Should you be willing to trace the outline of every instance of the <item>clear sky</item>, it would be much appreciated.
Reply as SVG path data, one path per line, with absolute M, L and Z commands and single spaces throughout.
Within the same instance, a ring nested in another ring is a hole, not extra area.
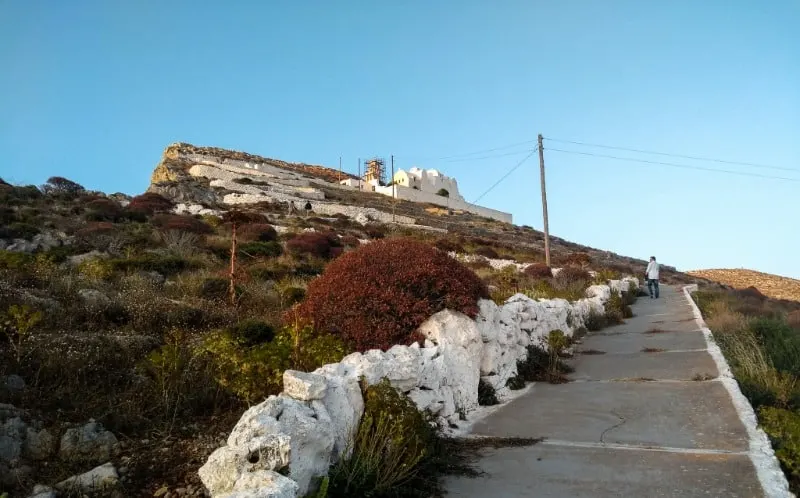
M 641 258 L 656 254 L 661 262 L 683 268 L 744 267 L 800 278 L 800 4 L 795 0 L 614 1 L 584 0 L 485 0 L 296 2 L 287 0 L 217 2 L 144 0 L 135 2 L 0 0 L 0 176 L 8 181 L 39 184 L 52 175 L 65 176 L 96 190 L 142 193 L 165 146 L 176 141 L 230 148 L 282 159 L 336 166 L 341 155 L 346 170 L 356 171 L 358 157 L 395 155 L 395 166 L 435 168 L 457 178 L 463 195 L 471 202 L 524 157 L 531 146 L 501 147 L 535 139 L 538 133 L 551 138 L 775 166 L 790 171 L 654 156 L 545 141 L 551 233 L 569 240 Z M 479 203 L 513 213 L 516 223 L 542 228 L 537 156 L 533 156 Z M 792 178 L 797 181 L 756 178 L 558 152 L 547 147 Z

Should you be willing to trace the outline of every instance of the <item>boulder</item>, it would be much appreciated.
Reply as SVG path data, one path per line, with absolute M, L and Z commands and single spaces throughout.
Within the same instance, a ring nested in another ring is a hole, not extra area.
M 391 348 L 385 353 L 386 365 L 385 369 L 386 375 L 393 387 L 403 392 L 407 392 L 417 386 L 420 374 L 420 360 L 421 356 L 419 348 L 413 348 L 408 346 L 396 345 Z
M 353 353 L 342 359 L 340 363 L 353 368 L 349 371 L 351 375 L 357 378 L 364 376 L 368 385 L 373 385 L 378 383 L 383 378 L 387 376 L 387 362 L 384 354 L 381 350 L 375 349 L 362 353 Z
M 221 496 L 225 498 L 295 498 L 299 489 L 296 482 L 276 472 L 263 470 L 252 473 L 244 474 L 238 479 L 234 485 L 234 492 L 227 494 Z
M 57 498 L 57 494 L 55 489 L 45 485 L 37 484 L 33 489 L 32 493 L 28 498 Z
M 319 375 L 292 370 L 286 370 L 283 375 L 284 393 L 292 398 L 303 401 L 308 401 L 323 398 L 326 392 L 327 384 L 325 378 Z
M 592 285 L 586 289 L 586 297 L 591 298 L 597 297 L 606 302 L 610 297 L 611 293 L 611 288 L 607 285 Z
M 0 427 L 0 462 L 5 462 L 12 463 L 17 461 L 21 456 L 24 439 L 26 434 L 27 426 L 20 417 L 16 416 L 5 421 Z
M 61 459 L 75 461 L 100 461 L 110 459 L 112 455 L 118 446 L 118 440 L 112 433 L 104 429 L 101 424 L 92 420 L 83 427 L 68 429 L 61 439 L 59 453 Z
M 105 490 L 112 488 L 118 484 L 119 476 L 115 467 L 109 462 L 93 469 L 83 474 L 71 477 L 55 485 L 57 490 L 64 492 L 70 492 L 79 491 L 89 493 Z
M 50 432 L 45 429 L 37 431 L 29 426 L 26 431 L 26 435 L 22 449 L 24 457 L 33 460 L 44 460 L 55 454 L 57 440 Z
M 203 483 L 213 496 L 226 493 L 236 489 L 235 485 L 243 479 L 246 481 L 249 475 L 283 469 L 289 465 L 290 447 L 290 437 L 284 434 L 270 434 L 270 435 L 254 437 L 243 444 L 238 446 L 225 446 L 214 451 L 198 472 Z M 269 481 L 265 481 L 265 487 Z
M 288 437 L 289 447 L 289 477 L 297 482 L 300 496 L 305 495 L 308 490 L 313 478 L 327 475 L 336 438 L 334 424 L 323 402 L 319 400 L 308 402 L 300 401 L 282 394 L 281 396 L 272 396 L 262 403 L 249 409 L 238 422 L 229 436 L 227 446 L 217 450 L 201 469 L 201 479 L 214 495 L 232 491 L 238 476 L 229 469 L 243 468 L 242 455 L 247 455 L 252 441 L 259 438 L 281 436 Z M 260 468 L 256 470 L 278 470 L 275 468 Z

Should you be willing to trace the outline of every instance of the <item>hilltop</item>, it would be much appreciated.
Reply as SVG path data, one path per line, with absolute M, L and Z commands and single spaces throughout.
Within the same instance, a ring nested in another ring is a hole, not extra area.
M 755 288 L 763 294 L 771 298 L 795 301 L 800 301 L 800 280 L 746 269 L 709 269 L 686 272 L 689 275 L 713 281 L 738 289 Z
M 172 144 L 155 166 L 147 193 L 133 196 L 95 192 L 59 176 L 40 186 L 16 186 L 0 181 L 0 422 L 0 492 L 10 490 L 10 496 L 27 496 L 35 483 L 55 484 L 109 461 L 118 471 L 125 496 L 151 496 L 165 486 L 203 496 L 196 472 L 248 406 L 281 389 L 282 371 L 293 368 L 308 370 L 341 360 L 354 346 L 338 337 L 298 326 L 292 315 L 329 264 L 376 241 L 398 239 L 408 261 L 360 265 L 359 276 L 374 275 L 379 282 L 409 281 L 402 272 L 411 272 L 415 278 L 470 274 L 475 290 L 501 304 L 519 292 L 537 298 L 583 299 L 590 284 L 641 274 L 646 262 L 552 237 L 552 265 L 572 270 L 555 276 L 544 265 L 543 235 L 540 231 L 438 206 L 401 200 L 338 185 L 339 171 L 319 166 L 285 162 L 223 149 Z M 663 273 L 664 282 L 689 282 L 695 279 L 667 267 Z M 427 298 L 436 286 L 413 286 L 410 303 Z M 440 266 L 420 272 L 415 267 L 421 260 Z M 399 310 L 389 305 L 381 313 L 390 317 Z M 381 284 L 369 292 L 384 293 Z

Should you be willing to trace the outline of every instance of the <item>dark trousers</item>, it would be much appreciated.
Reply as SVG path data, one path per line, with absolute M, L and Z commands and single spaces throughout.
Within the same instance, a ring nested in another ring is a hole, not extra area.
M 658 279 L 648 279 L 647 283 L 650 296 L 652 299 L 653 297 L 658 298 L 659 296 L 659 283 Z

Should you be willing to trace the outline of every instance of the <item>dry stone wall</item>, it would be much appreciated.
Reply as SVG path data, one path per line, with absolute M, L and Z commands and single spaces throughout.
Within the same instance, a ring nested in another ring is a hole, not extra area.
M 441 428 L 453 430 L 463 424 L 478 409 L 478 385 L 481 379 L 495 387 L 499 399 L 509 399 L 507 380 L 517 374 L 517 361 L 526 358 L 528 345 L 546 347 L 544 340 L 551 331 L 560 330 L 570 337 L 593 311 L 602 313 L 613 289 L 627 290 L 632 281 L 638 288 L 638 279 L 627 278 L 588 288 L 585 299 L 573 303 L 560 299 L 536 301 L 518 293 L 501 306 L 487 299 L 479 302 L 480 311 L 475 320 L 447 309 L 431 317 L 418 329 L 425 338 L 424 344 L 398 345 L 386 351 L 376 350 L 350 354 L 338 363 L 326 365 L 310 373 L 287 370 L 284 374 L 284 391 L 249 409 L 233 429 L 225 446 L 216 450 L 199 472 L 212 497 L 252 498 L 266 496 L 287 497 L 304 496 L 313 486 L 314 479 L 327 475 L 330 465 L 346 455 L 348 444 L 357 429 L 364 407 L 359 381 L 362 376 L 370 386 L 387 378 L 395 388 L 409 396 L 421 410 L 428 410 L 435 415 Z

